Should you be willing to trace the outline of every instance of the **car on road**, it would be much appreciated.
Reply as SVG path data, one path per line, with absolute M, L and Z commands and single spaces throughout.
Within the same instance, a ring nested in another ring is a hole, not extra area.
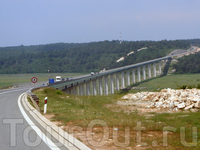
M 91 75 L 95 75 L 95 73 L 93 72 L 91 72 Z

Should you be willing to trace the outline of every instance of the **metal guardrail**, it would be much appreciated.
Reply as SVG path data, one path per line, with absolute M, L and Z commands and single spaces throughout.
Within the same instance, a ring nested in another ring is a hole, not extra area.
M 62 90 L 78 85 L 95 79 L 100 78 L 104 76 L 108 76 L 107 75 L 116 73 L 124 71 L 130 69 L 138 67 L 149 64 L 150 63 L 158 62 L 162 60 L 170 59 L 173 57 L 169 56 L 164 56 L 166 57 L 163 57 L 147 61 L 131 65 L 130 65 L 123 67 L 113 69 L 109 70 L 106 71 L 97 75 L 87 77 L 71 81 L 67 81 L 63 83 L 50 85 L 49 86 L 54 88 Z
M 29 97 L 33 104 L 35 108 L 39 113 L 40 111 L 40 109 L 38 105 L 39 105 L 39 97 L 38 99 L 37 95 L 33 94 L 30 90 L 25 93 L 27 93 L 27 97 Z

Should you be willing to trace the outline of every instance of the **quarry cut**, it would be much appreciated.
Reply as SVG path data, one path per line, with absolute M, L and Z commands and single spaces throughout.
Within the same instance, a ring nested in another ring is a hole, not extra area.
M 126 95 L 121 98 L 122 100 L 126 100 L 126 105 L 130 105 L 133 103 L 131 102 L 140 101 L 146 101 L 151 102 L 146 105 L 146 108 L 156 109 L 156 108 L 160 109 L 164 109 L 176 111 L 183 110 L 190 110 L 194 112 L 199 111 L 200 107 L 200 90 L 198 89 L 192 88 L 194 89 L 182 89 L 178 90 L 167 88 L 168 89 L 163 89 L 159 92 L 139 92 L 135 94 L 130 94 Z

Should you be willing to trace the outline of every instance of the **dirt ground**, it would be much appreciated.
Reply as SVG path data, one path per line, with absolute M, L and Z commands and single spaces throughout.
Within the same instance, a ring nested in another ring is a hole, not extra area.
M 105 130 L 100 126 L 95 126 L 91 129 L 85 129 L 81 127 L 73 125 L 73 122 L 69 122 L 65 125 L 64 126 L 62 122 L 54 121 L 55 124 L 63 129 L 70 134 L 72 134 L 75 138 L 79 140 L 89 147 L 94 150 L 141 150 L 149 148 L 158 148 L 163 145 L 162 144 L 162 143 L 152 139 L 158 139 L 158 138 L 162 140 L 163 132 L 159 131 L 148 131 L 142 132 L 142 136 L 141 142 L 144 137 L 145 137 L 145 141 L 152 141 L 151 145 L 147 145 L 145 146 L 141 144 L 138 144 L 136 137 L 138 133 L 135 131 L 131 129 L 129 129 L 122 131 L 116 128 L 111 128 L 109 127 L 107 131 L 108 131 L 107 137 L 103 134 Z M 126 100 L 123 100 L 113 105 L 107 105 L 105 106 L 114 110 L 112 111 L 119 111 L 124 110 L 125 113 L 129 113 L 137 111 L 140 114 L 146 115 L 146 119 L 150 118 L 153 114 L 149 114 L 149 112 L 155 112 L 159 113 L 166 112 L 173 112 L 170 110 L 166 110 L 146 108 L 146 107 L 151 102 L 145 101 L 137 101 L 133 102 L 130 106 L 130 102 L 129 105 Z M 50 120 L 55 116 L 46 114 L 45 117 Z M 115 109 L 116 106 L 119 109 Z M 129 134 L 125 134 L 128 133 L 129 131 Z M 120 105 L 120 110 L 119 108 Z M 125 136 L 128 135 L 130 136 Z

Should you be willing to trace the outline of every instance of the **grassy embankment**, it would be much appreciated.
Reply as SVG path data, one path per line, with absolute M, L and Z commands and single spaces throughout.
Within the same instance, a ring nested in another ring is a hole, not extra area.
M 111 130 L 114 126 L 118 128 L 121 134 L 118 138 L 119 142 L 124 142 L 124 130 L 126 126 L 130 127 L 130 143 L 129 147 L 133 148 L 137 145 L 136 138 L 136 132 L 132 129 L 137 126 L 137 122 L 141 122 L 142 126 L 146 127 L 146 131 L 142 131 L 142 142 L 147 142 L 148 145 L 146 149 L 199 149 L 200 147 L 199 139 L 200 133 L 200 121 L 199 112 L 193 113 L 189 112 L 169 113 L 156 113 L 142 114 L 137 111 L 137 109 L 128 114 L 119 106 L 114 104 L 125 94 L 118 92 L 116 94 L 105 96 L 74 96 L 65 94 L 64 92 L 49 88 L 43 90 L 39 90 L 34 93 L 40 97 L 40 105 L 41 111 L 43 111 L 44 97 L 48 96 L 48 110 L 47 114 L 52 114 L 56 115 L 52 119 L 52 121 L 61 121 L 65 125 L 71 124 L 83 127 L 85 130 L 89 122 L 95 119 L 101 119 L 105 121 L 108 125 Z M 178 88 L 178 86 L 187 85 L 197 85 L 200 81 L 200 74 L 185 74 L 181 75 L 172 75 L 150 79 L 133 85 L 131 86 L 146 87 L 145 89 L 141 90 L 131 90 L 125 92 L 134 93 L 140 91 L 157 91 L 163 88 Z M 171 126 L 169 127 L 175 131 L 173 132 L 168 132 L 168 146 L 163 146 L 163 128 L 166 126 Z M 193 138 L 198 138 L 197 143 L 192 140 L 192 127 L 197 128 L 197 133 L 194 133 Z M 185 127 L 186 132 L 181 132 L 181 127 Z M 112 129 L 110 133 L 109 139 L 112 138 Z M 187 142 L 191 144 L 188 145 L 190 146 L 194 145 L 194 147 L 188 147 Z M 125 148 L 121 147 L 121 149 L 127 149 Z M 185 133 L 185 136 L 182 134 Z

